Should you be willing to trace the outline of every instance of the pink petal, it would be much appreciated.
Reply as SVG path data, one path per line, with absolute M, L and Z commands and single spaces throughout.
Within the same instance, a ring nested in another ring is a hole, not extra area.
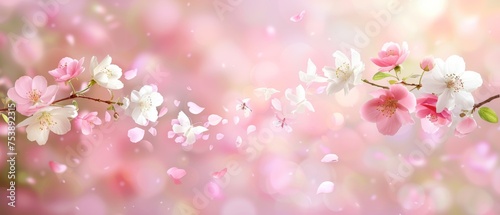
M 291 17 L 290 20 L 293 22 L 298 22 L 302 20 L 305 14 L 305 10 L 301 11 L 300 13 L 296 15 Z
M 224 136 L 224 134 L 220 133 L 219 132 L 216 136 L 217 141 L 218 140 L 221 140 Z
M 237 136 L 235 143 L 236 141 L 236 147 L 240 147 L 242 144 L 242 140 L 241 136 Z
M 164 106 L 165 107 L 162 107 L 158 115 L 158 117 L 162 117 L 163 116 L 168 112 L 168 108 Z
M 129 130 L 128 131 L 128 136 L 130 140 L 132 143 L 136 143 L 143 139 L 145 132 L 143 129 L 136 127 Z
M 280 100 L 276 98 L 273 98 L 271 101 L 272 106 L 275 110 L 280 111 L 282 110 L 282 106 Z
M 463 135 L 467 134 L 471 132 L 475 129 L 477 128 L 477 124 L 475 120 L 471 117 L 467 117 L 460 122 L 458 124 L 456 127 L 456 131 Z
M 54 173 L 62 173 L 66 171 L 67 170 L 67 166 L 63 164 L 58 163 L 53 161 L 49 161 L 49 165 L 51 169 Z
M 228 120 L 227 119 L 223 119 L 222 122 L 223 126 L 224 125 L 228 123 Z
M 167 170 L 167 174 L 173 179 L 175 180 L 173 181 L 177 183 L 176 184 L 180 183 L 180 179 L 184 177 L 186 175 L 186 171 L 184 169 L 180 169 L 176 167 L 171 167 L 171 168 Z
M 209 138 L 209 134 L 206 134 L 202 136 L 203 141 L 204 140 L 208 140 Z
M 127 70 L 124 74 L 124 78 L 127 80 L 130 80 L 136 77 L 137 75 L 137 69 L 133 69 L 128 71 Z
M 254 125 L 249 125 L 247 128 L 247 134 L 249 134 L 256 131 L 256 126 Z
M 189 86 L 188 86 L 185 88 L 189 91 L 192 91 L 192 88 Z
M 210 182 L 205 185 L 205 189 L 208 193 L 207 194 L 208 197 L 212 199 L 216 198 L 220 198 L 222 196 L 222 192 L 220 187 L 214 182 Z
M 325 181 L 323 182 L 319 185 L 319 186 L 317 190 L 317 194 L 324 193 L 329 193 L 333 192 L 334 188 L 334 183 L 330 181 Z
M 174 104 L 177 108 L 179 106 L 180 102 L 179 100 L 174 100 Z
M 221 178 L 226 174 L 227 170 L 227 168 L 225 168 L 221 170 L 213 173 L 212 176 L 212 177 L 218 179 L 216 178 Z
M 393 116 L 389 118 L 385 117 L 381 117 L 381 119 L 377 122 L 377 126 L 378 130 L 381 134 L 388 135 L 395 135 L 400 128 L 401 128 L 402 124 L 398 119 L 398 117 L 394 115 L 395 116 Z
M 193 114 L 198 114 L 202 112 L 205 108 L 198 106 L 196 103 L 192 102 L 188 102 L 187 105 L 189 107 L 189 111 Z
M 237 125 L 238 124 L 240 120 L 239 116 L 235 116 L 233 119 L 234 124 Z
M 157 129 L 153 127 L 152 127 L 148 129 L 148 131 L 152 136 L 156 136 L 157 134 Z
M 180 136 L 176 137 L 174 141 L 177 143 L 182 143 L 186 140 L 185 139 L 183 136 Z
M 172 131 L 168 131 L 168 134 L 167 135 L 169 139 L 174 137 L 175 135 L 176 134 Z
M 335 154 L 328 154 L 324 156 L 321 160 L 321 162 L 325 163 L 334 162 L 338 162 L 339 157 Z
M 376 121 L 380 118 L 381 112 L 382 111 L 377 110 L 378 107 L 380 103 L 382 103 L 383 102 L 379 99 L 378 98 L 370 100 L 362 106 L 361 111 L 361 118 L 367 121 L 372 122 L 378 122 Z
M 209 115 L 208 119 L 208 123 L 213 126 L 214 126 L 220 123 L 222 119 L 222 117 L 218 115 L 214 114 L 210 114 L 212 115 Z

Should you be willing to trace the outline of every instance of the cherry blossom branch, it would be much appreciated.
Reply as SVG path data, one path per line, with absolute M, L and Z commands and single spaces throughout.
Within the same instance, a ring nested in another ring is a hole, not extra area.
M 404 81 L 400 82 L 400 83 L 406 86 L 413 86 L 415 87 L 411 90 L 415 89 L 419 90 L 422 86 L 422 84 L 418 83 L 420 84 L 408 83 Z
M 489 98 L 481 102 L 474 105 L 472 111 L 471 109 L 471 113 L 475 113 L 473 112 L 478 108 L 479 108 L 484 105 L 496 99 L 500 98 L 500 94 L 499 94 L 492 96 Z
M 64 98 L 54 101 L 52 104 L 58 103 L 66 100 L 79 98 L 86 99 L 98 102 L 100 102 L 112 105 L 112 104 L 123 105 L 123 103 L 121 102 L 117 102 L 106 100 L 99 99 L 90 97 L 77 94 L 72 94 L 68 97 Z
M 115 104 L 121 106 L 124 104 L 121 102 L 105 100 L 90 97 L 77 94 L 71 94 L 70 96 L 57 100 L 51 103 L 50 105 L 58 103 L 63 101 L 80 98 L 94 101 L 104 103 L 111 105 Z M 7 112 L 8 110 L 8 108 L 2 108 L 1 110 L 0 108 L 0 112 Z
M 381 85 L 376 84 L 369 81 L 365 79 L 362 79 L 362 81 L 370 85 L 381 88 L 385 89 L 389 89 L 389 87 Z

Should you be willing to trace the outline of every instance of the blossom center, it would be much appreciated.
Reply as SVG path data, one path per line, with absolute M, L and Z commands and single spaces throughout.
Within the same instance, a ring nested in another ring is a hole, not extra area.
M 140 103 L 140 107 L 142 112 L 146 112 L 150 110 L 153 105 L 152 104 L 152 100 L 150 96 L 147 96 L 143 98 Z
M 453 90 L 454 92 L 458 92 L 464 88 L 463 82 L 460 77 L 455 74 L 448 74 L 445 76 L 445 80 L 446 86 L 447 88 Z
M 397 109 L 398 100 L 397 100 L 393 98 L 386 98 L 376 109 L 381 112 L 382 115 L 386 117 L 392 117 L 396 111 Z
M 34 103 L 38 103 L 40 100 L 41 96 L 41 92 L 39 90 L 35 89 L 31 90 L 31 91 L 26 94 L 28 94 L 27 97 Z
M 349 78 L 351 74 L 349 69 L 350 67 L 349 63 L 344 63 L 337 68 L 335 73 L 338 79 L 345 81 Z
M 38 119 L 38 120 L 40 123 L 40 130 L 45 130 L 49 127 L 58 123 L 52 120 L 52 115 L 48 112 L 42 112 L 41 116 Z

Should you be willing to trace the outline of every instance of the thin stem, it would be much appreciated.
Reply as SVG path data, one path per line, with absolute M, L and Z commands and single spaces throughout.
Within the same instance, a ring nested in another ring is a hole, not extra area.
M 76 92 L 76 91 L 71 81 L 72 80 L 68 81 L 68 83 L 70 86 L 72 90 L 72 93 L 75 94 Z
M 381 85 L 376 84 L 369 81 L 365 79 L 362 79 L 362 81 L 373 86 L 378 87 L 385 89 L 389 89 L 389 87 Z
M 414 89 L 420 90 L 420 89 L 422 86 L 422 79 L 425 72 L 425 70 L 423 70 L 421 75 L 420 76 L 418 85 L 417 85 L 413 88 L 409 91 L 411 91 L 416 90 Z
M 471 113 L 475 113 L 473 112 L 478 108 L 479 108 L 484 105 L 496 99 L 500 98 L 500 94 L 499 94 L 492 96 L 489 98 L 481 102 L 474 105 L 472 111 L 471 109 Z

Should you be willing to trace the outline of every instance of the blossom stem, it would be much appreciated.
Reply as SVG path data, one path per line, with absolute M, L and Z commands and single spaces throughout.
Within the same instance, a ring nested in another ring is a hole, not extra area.
M 98 102 L 100 102 L 112 105 L 112 104 L 123 105 L 123 103 L 122 102 L 118 102 L 106 100 L 99 99 L 81 95 L 79 94 L 71 94 L 71 95 L 65 98 L 60 99 L 53 102 L 52 104 L 58 103 L 66 100 L 79 98 L 86 99 Z
M 420 76 L 418 85 L 410 85 L 412 86 L 416 86 L 409 91 L 413 91 L 415 89 L 420 90 L 420 89 L 422 86 L 422 80 L 424 73 L 425 75 L 425 70 L 423 70 L 421 75 Z
M 376 84 L 369 81 L 365 79 L 362 79 L 362 81 L 368 84 L 373 86 L 378 87 L 385 89 L 389 89 L 389 87 L 381 85 Z
M 72 90 L 72 92 L 73 94 L 77 92 L 76 91 L 71 81 L 72 80 L 68 81 L 68 83 L 70 86 Z
M 471 109 L 471 113 L 475 113 L 473 112 L 478 108 L 479 108 L 484 105 L 496 99 L 500 98 L 500 94 L 499 94 L 492 96 L 489 98 L 481 102 L 474 105 L 472 111 Z

